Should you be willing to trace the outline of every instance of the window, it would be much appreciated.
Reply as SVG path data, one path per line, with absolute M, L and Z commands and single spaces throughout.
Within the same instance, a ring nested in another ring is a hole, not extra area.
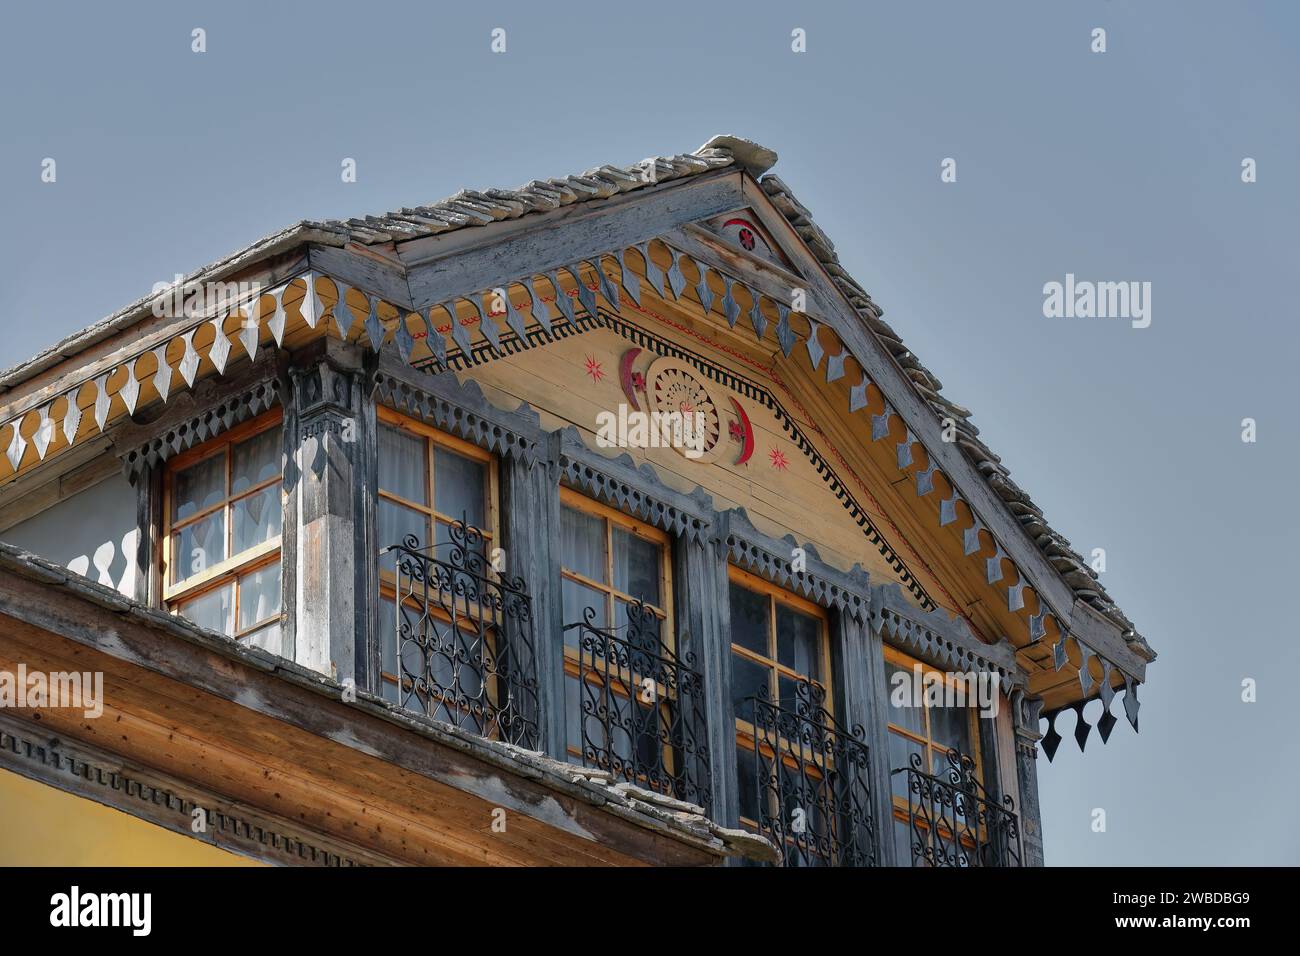
M 894 809 L 893 829 L 898 864 L 911 865 L 913 843 L 936 850 L 941 844 L 949 855 L 956 844 L 973 851 L 976 837 L 963 818 L 951 819 L 953 800 L 940 798 L 929 801 L 938 804 L 937 808 L 924 807 L 920 813 L 909 812 L 909 768 L 940 779 L 939 791 L 947 793 L 952 767 L 948 754 L 951 749 L 969 758 L 976 779 L 982 779 L 978 742 L 978 710 L 972 706 L 949 706 L 927 703 L 924 697 L 917 701 L 913 693 L 897 694 L 893 691 L 905 677 L 904 690 L 919 686 L 916 668 L 931 681 L 939 681 L 938 687 L 956 686 L 958 678 L 919 662 L 892 647 L 885 646 L 885 665 L 890 697 L 888 729 L 892 800 Z M 927 787 L 911 795 L 913 810 L 937 789 Z M 898 706 L 905 697 L 908 706 Z
M 595 612 L 595 626 L 621 628 L 627 625 L 629 605 L 642 602 L 664 626 L 660 636 L 671 646 L 668 536 L 655 528 L 584 497 L 566 488 L 561 489 L 562 515 L 561 544 L 563 619 L 566 624 L 583 620 L 583 611 L 590 606 Z
M 741 823 L 761 830 L 764 817 L 782 820 L 785 815 L 775 806 L 760 807 L 759 764 L 778 763 L 783 769 L 800 777 L 797 787 L 818 790 L 826 772 L 820 754 L 806 754 L 802 742 L 778 733 L 774 737 L 758 725 L 768 723 L 763 712 L 778 708 L 788 712 L 804 711 L 816 723 L 820 720 L 809 705 L 816 703 L 832 712 L 829 675 L 830 661 L 825 610 L 734 566 L 729 569 L 732 666 L 731 694 L 736 731 L 738 783 Z M 815 800 L 808 800 L 805 813 L 812 813 Z
M 477 447 L 380 406 L 378 410 L 378 545 L 381 550 L 414 537 L 417 551 L 435 561 L 447 561 L 453 549 L 453 523 L 463 522 L 482 536 L 470 535 L 476 557 L 490 561 L 496 535 L 496 471 L 493 456 Z M 473 588 L 457 597 L 455 587 L 439 588 L 435 576 L 428 591 L 396 578 L 394 557 L 381 558 L 381 691 L 386 698 L 462 726 L 468 719 L 466 702 L 478 702 L 495 691 L 484 678 L 484 657 L 492 658 L 496 622 L 486 620 L 478 596 L 490 605 L 488 589 Z M 397 587 L 402 586 L 402 661 L 398 661 Z
M 166 607 L 193 622 L 279 654 L 283 653 L 281 620 L 282 606 L 280 553 L 283 516 L 282 493 L 282 432 L 278 410 L 230 430 L 223 436 L 173 458 L 166 467 L 164 485 L 163 587 Z
M 673 769 L 681 717 L 679 691 L 690 682 L 675 658 L 671 610 L 669 538 L 659 530 L 562 487 L 561 492 L 561 550 L 568 758 L 575 763 L 590 763 L 661 790 L 668 788 Z

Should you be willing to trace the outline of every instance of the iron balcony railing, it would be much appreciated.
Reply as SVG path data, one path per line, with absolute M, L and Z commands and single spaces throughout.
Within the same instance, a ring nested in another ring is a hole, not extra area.
M 795 699 L 779 707 L 764 690 L 742 702 L 739 717 L 751 720 L 754 733 L 754 764 L 758 829 L 782 849 L 785 866 L 832 866 L 863 867 L 876 865 L 876 841 L 869 780 L 869 751 L 860 725 L 846 731 L 824 706 L 825 689 L 815 683 L 801 680 L 795 684 Z
M 523 579 L 496 575 L 484 555 L 482 532 L 461 520 L 448 525 L 449 541 L 425 547 L 412 535 L 382 551 L 393 556 L 395 575 L 395 632 L 399 703 L 403 706 L 449 722 L 481 736 L 494 738 L 535 750 L 540 748 L 538 682 L 531 598 Z
M 627 623 L 616 629 L 596 627 L 596 610 L 585 608 L 582 621 L 563 626 L 570 656 L 566 679 L 570 687 L 569 721 L 570 746 L 577 745 L 583 765 L 608 771 L 614 777 L 711 810 L 710 765 L 704 711 L 704 680 L 689 651 L 679 656 L 661 640 L 658 616 L 649 608 L 639 603 L 625 606 Z
M 908 829 L 911 865 L 937 867 L 1017 867 L 1021 865 L 1022 847 L 1018 820 L 1012 797 L 1004 795 L 1000 804 L 989 795 L 979 780 L 975 761 L 954 749 L 947 752 L 947 767 L 927 773 L 921 753 L 912 753 L 909 767 L 893 769 L 892 775 L 906 774 L 908 798 Z M 908 865 L 909 860 L 899 860 L 900 865 Z

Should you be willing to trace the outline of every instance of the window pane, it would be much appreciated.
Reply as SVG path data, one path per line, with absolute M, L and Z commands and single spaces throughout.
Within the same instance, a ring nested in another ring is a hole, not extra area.
M 970 710 L 965 707 L 933 706 L 929 708 L 931 729 L 931 739 L 940 750 L 944 752 L 953 747 L 965 755 L 972 755 L 970 736 Z
M 580 623 L 586 620 L 584 613 L 585 608 L 590 607 L 595 611 L 594 626 L 601 628 L 610 627 L 609 613 L 605 594 L 565 578 L 562 583 L 563 611 L 563 625 Z M 578 628 L 565 631 L 565 643 L 572 647 L 578 647 Z
M 768 690 L 769 669 L 733 652 L 732 659 L 732 698 L 734 715 L 743 720 L 752 722 L 754 718 L 753 704 L 746 699 L 759 694 L 761 690 Z
M 274 477 L 280 473 L 282 441 L 280 427 L 265 430 L 234 446 L 233 451 L 231 482 L 231 495 L 237 494 Z
M 176 473 L 172 487 L 173 500 L 172 521 L 179 521 L 215 505 L 225 498 L 225 475 L 226 457 L 223 451 Z
M 243 630 L 274 617 L 278 618 L 281 610 L 281 566 L 278 561 L 243 576 L 240 581 L 238 630 Z
M 178 612 L 187 619 L 200 626 L 229 635 L 233 632 L 233 586 L 227 584 L 177 606 Z
M 561 549 L 561 561 L 563 567 L 599 582 L 607 582 L 604 520 L 566 506 L 562 508 Z
M 925 716 L 916 693 L 923 693 L 923 687 L 918 688 L 914 673 L 911 669 L 886 662 L 888 695 L 887 722 L 925 736 Z
M 241 638 L 241 643 L 261 648 L 279 656 L 285 656 L 283 645 L 283 634 L 281 622 L 277 620 L 272 623 Z
M 814 680 L 820 680 L 820 622 L 817 618 L 803 614 L 779 603 L 776 610 L 778 662 Z
M 898 866 L 913 866 L 913 854 L 912 845 L 915 839 L 913 835 L 911 825 L 906 821 L 895 818 L 893 822 L 893 830 L 895 845 L 896 861 Z
M 273 484 L 232 504 L 232 554 L 238 554 L 281 535 L 282 519 L 281 489 L 279 484 Z
M 455 520 L 464 519 L 468 524 L 481 530 L 486 527 L 486 473 L 484 464 L 436 447 L 434 476 L 435 496 L 435 507 L 437 511 Z
M 566 735 L 566 759 L 570 762 L 581 765 L 584 761 L 582 736 L 580 723 L 582 716 L 580 687 L 577 678 L 570 675 L 565 677 Z
M 464 536 L 458 541 L 452 536 L 452 525 L 435 518 L 434 523 L 434 543 L 438 546 L 434 552 L 440 560 L 459 565 L 461 559 L 452 557 L 453 547 L 462 547 L 466 550 L 482 557 L 486 562 L 489 558 L 488 539 L 479 538 L 476 542 L 470 541 Z M 470 555 L 466 554 L 464 558 L 468 559 Z
M 766 656 L 770 656 L 769 633 L 769 617 L 768 600 L 766 596 L 749 590 L 733 582 L 730 586 L 729 599 L 732 643 Z
M 226 558 L 225 509 L 206 516 L 185 527 L 173 537 L 172 572 L 173 583 L 178 583 L 201 573 Z
M 759 821 L 759 789 L 757 777 L 757 760 L 753 751 L 743 746 L 737 745 L 737 788 L 739 800 L 739 812 L 741 817 L 757 822 Z
M 898 734 L 890 732 L 889 737 L 889 756 L 891 775 L 891 790 L 894 796 L 900 797 L 905 802 L 908 798 L 908 770 L 912 767 L 910 755 L 922 753 L 922 747 L 913 741 Z M 926 772 L 926 765 L 923 758 L 920 770 Z M 919 795 L 913 797 L 913 802 L 917 804 L 920 800 Z
M 426 457 L 426 442 L 391 427 L 380 425 L 378 443 L 379 486 L 382 490 L 392 493 L 414 503 L 427 505 Z
M 783 709 L 795 711 L 802 702 L 809 710 L 808 719 L 820 719 L 817 715 L 812 712 L 817 701 L 817 688 L 808 688 L 800 697 L 800 686 L 802 682 L 779 673 L 778 680 L 778 702 Z M 819 706 L 829 711 L 833 709 L 830 701 L 823 697 L 820 701 Z
M 395 598 L 384 594 L 380 597 L 379 612 L 379 632 L 378 637 L 381 653 L 381 671 L 391 675 L 397 675 L 396 652 L 397 645 L 395 611 Z
M 614 624 L 620 638 L 628 642 L 630 646 L 650 654 L 661 654 L 663 649 L 672 647 L 672 635 L 668 633 L 666 623 L 648 610 L 637 618 L 637 629 L 635 634 L 628 625 L 630 605 L 620 599 L 615 599 L 614 604 L 615 619 Z
M 428 519 L 424 514 L 383 499 L 378 501 L 379 542 L 380 548 L 401 544 L 407 535 L 414 535 L 422 549 L 430 543 Z M 391 562 L 384 566 L 391 571 L 393 566 Z
M 615 525 L 612 530 L 614 584 L 616 588 L 645 603 L 661 608 L 660 579 L 663 550 L 659 545 L 636 536 L 625 529 Z

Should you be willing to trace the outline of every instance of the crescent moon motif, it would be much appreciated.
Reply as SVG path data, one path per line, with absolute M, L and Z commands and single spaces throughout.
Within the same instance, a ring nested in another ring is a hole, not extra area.
M 729 396 L 732 403 L 739 417 L 744 435 L 742 450 L 735 464 L 740 465 L 748 461 L 755 449 L 755 443 L 754 434 L 750 420 L 740 404 L 734 396 Z
M 640 411 L 632 381 L 632 366 L 634 361 L 643 349 L 633 348 L 625 352 L 620 363 L 620 378 L 623 389 L 633 410 Z

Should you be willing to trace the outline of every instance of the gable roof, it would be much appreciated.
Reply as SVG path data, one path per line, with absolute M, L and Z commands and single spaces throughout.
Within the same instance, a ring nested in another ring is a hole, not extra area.
M 223 279 L 256 262 L 309 242 L 338 247 L 401 242 L 548 212 L 577 203 L 593 202 L 734 166 L 748 172 L 802 240 L 858 314 L 863 324 L 901 367 L 914 388 L 940 419 L 954 419 L 959 447 L 1075 596 L 1114 623 L 1130 647 L 1149 662 L 1157 656 L 1103 588 L 1095 573 L 1062 535 L 1050 527 L 1040 508 L 1011 478 L 1001 460 L 979 437 L 979 429 L 971 422 L 972 412 L 943 394 L 941 383 L 906 346 L 898 332 L 883 320 L 883 311 L 843 267 L 831 241 L 780 178 L 767 172 L 777 159 L 774 151 L 734 136 L 716 136 L 692 153 L 650 158 L 629 166 L 602 165 L 578 175 L 532 181 L 516 189 L 464 190 L 441 202 L 405 208 L 381 215 L 343 220 L 304 221 L 271 235 L 186 277 L 185 283 Z M 34 376 L 149 316 L 157 295 L 151 294 L 20 364 L 0 374 L 0 398 Z

